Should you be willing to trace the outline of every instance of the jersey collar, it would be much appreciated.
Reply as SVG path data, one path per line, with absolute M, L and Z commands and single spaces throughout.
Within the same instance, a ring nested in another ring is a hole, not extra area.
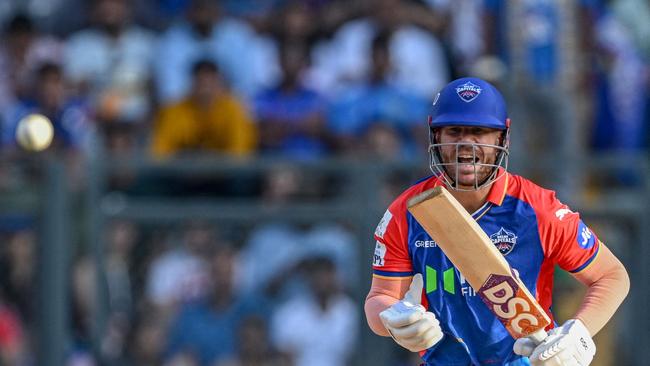
M 496 205 L 501 206 L 504 200 L 507 191 L 509 180 L 509 175 L 503 168 L 499 168 L 499 170 L 497 174 L 497 178 L 491 187 L 486 200 Z

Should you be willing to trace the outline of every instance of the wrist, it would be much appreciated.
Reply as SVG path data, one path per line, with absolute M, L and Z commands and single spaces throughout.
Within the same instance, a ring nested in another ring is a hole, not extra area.
M 585 336 L 590 338 L 592 337 L 591 333 L 584 322 L 581 319 L 577 318 L 572 318 L 568 320 L 561 326 L 564 328 L 571 329 L 571 331 L 581 336 Z
M 568 320 L 567 322 L 570 321 L 575 321 L 573 322 L 579 325 L 577 326 L 583 329 L 584 329 L 589 336 L 592 337 L 595 335 L 595 332 L 592 332 L 592 328 L 591 330 L 587 325 L 587 321 L 586 323 L 580 316 L 575 316 L 575 317 Z

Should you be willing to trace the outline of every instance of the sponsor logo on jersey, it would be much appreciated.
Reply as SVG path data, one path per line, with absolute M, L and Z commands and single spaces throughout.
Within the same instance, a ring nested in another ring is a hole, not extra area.
M 425 290 L 426 294 L 433 293 L 439 289 L 445 292 L 454 295 L 458 292 L 463 296 L 475 296 L 476 293 L 463 276 L 459 272 L 459 281 L 456 280 L 455 270 L 454 266 L 445 270 L 437 270 L 434 268 L 429 266 L 425 266 Z M 439 287 L 441 279 L 442 287 L 440 288 Z
M 517 237 L 514 233 L 507 230 L 501 227 L 499 231 L 489 236 L 492 242 L 500 252 L 504 256 L 510 253 L 516 244 L 517 242 Z
M 456 87 L 456 91 L 459 97 L 464 101 L 469 103 L 475 99 L 481 93 L 482 89 L 478 86 L 469 81 L 464 84 Z
M 388 225 L 392 219 L 393 216 L 392 213 L 388 210 L 387 209 L 375 230 L 375 235 L 380 238 L 383 238 L 386 231 L 386 229 Z
M 373 259 L 373 266 L 377 266 L 380 267 L 384 266 L 385 261 L 384 260 L 387 249 L 385 245 L 382 243 L 376 240 L 376 244 Z
M 560 208 L 562 209 L 558 209 L 555 213 L 555 215 L 559 220 L 563 220 L 565 216 L 569 214 L 573 214 L 574 212 L 567 208 Z
M 418 248 L 434 248 L 438 246 L 436 242 L 432 240 L 419 240 L 415 241 L 415 247 Z
M 582 220 L 580 220 L 577 233 L 576 239 L 579 246 L 584 249 L 589 249 L 593 247 L 595 243 L 595 236 L 591 230 L 586 226 Z

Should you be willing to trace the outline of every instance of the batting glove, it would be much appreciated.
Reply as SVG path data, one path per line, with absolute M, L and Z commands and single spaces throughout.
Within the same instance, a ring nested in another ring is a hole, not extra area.
M 590 364 L 596 352 L 596 347 L 588 331 L 582 322 L 577 319 L 570 319 L 560 327 L 551 330 L 548 337 L 540 344 L 536 347 L 533 341 L 527 338 L 520 338 L 515 343 L 513 349 L 516 354 L 529 357 L 532 366 L 586 366 Z
M 422 274 L 416 274 L 413 278 L 410 286 L 403 299 L 380 313 L 379 315 L 382 322 L 393 338 L 399 345 L 413 352 L 418 352 L 430 348 L 442 339 L 443 335 L 439 322 L 433 313 L 429 312 L 420 304 L 423 285 Z

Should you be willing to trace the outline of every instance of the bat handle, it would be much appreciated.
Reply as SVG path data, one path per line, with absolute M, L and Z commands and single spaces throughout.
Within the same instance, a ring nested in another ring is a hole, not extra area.
M 528 339 L 529 338 L 534 341 L 536 345 L 538 345 L 546 338 L 548 334 L 547 333 L 544 329 L 541 329 L 537 331 L 528 335 Z

